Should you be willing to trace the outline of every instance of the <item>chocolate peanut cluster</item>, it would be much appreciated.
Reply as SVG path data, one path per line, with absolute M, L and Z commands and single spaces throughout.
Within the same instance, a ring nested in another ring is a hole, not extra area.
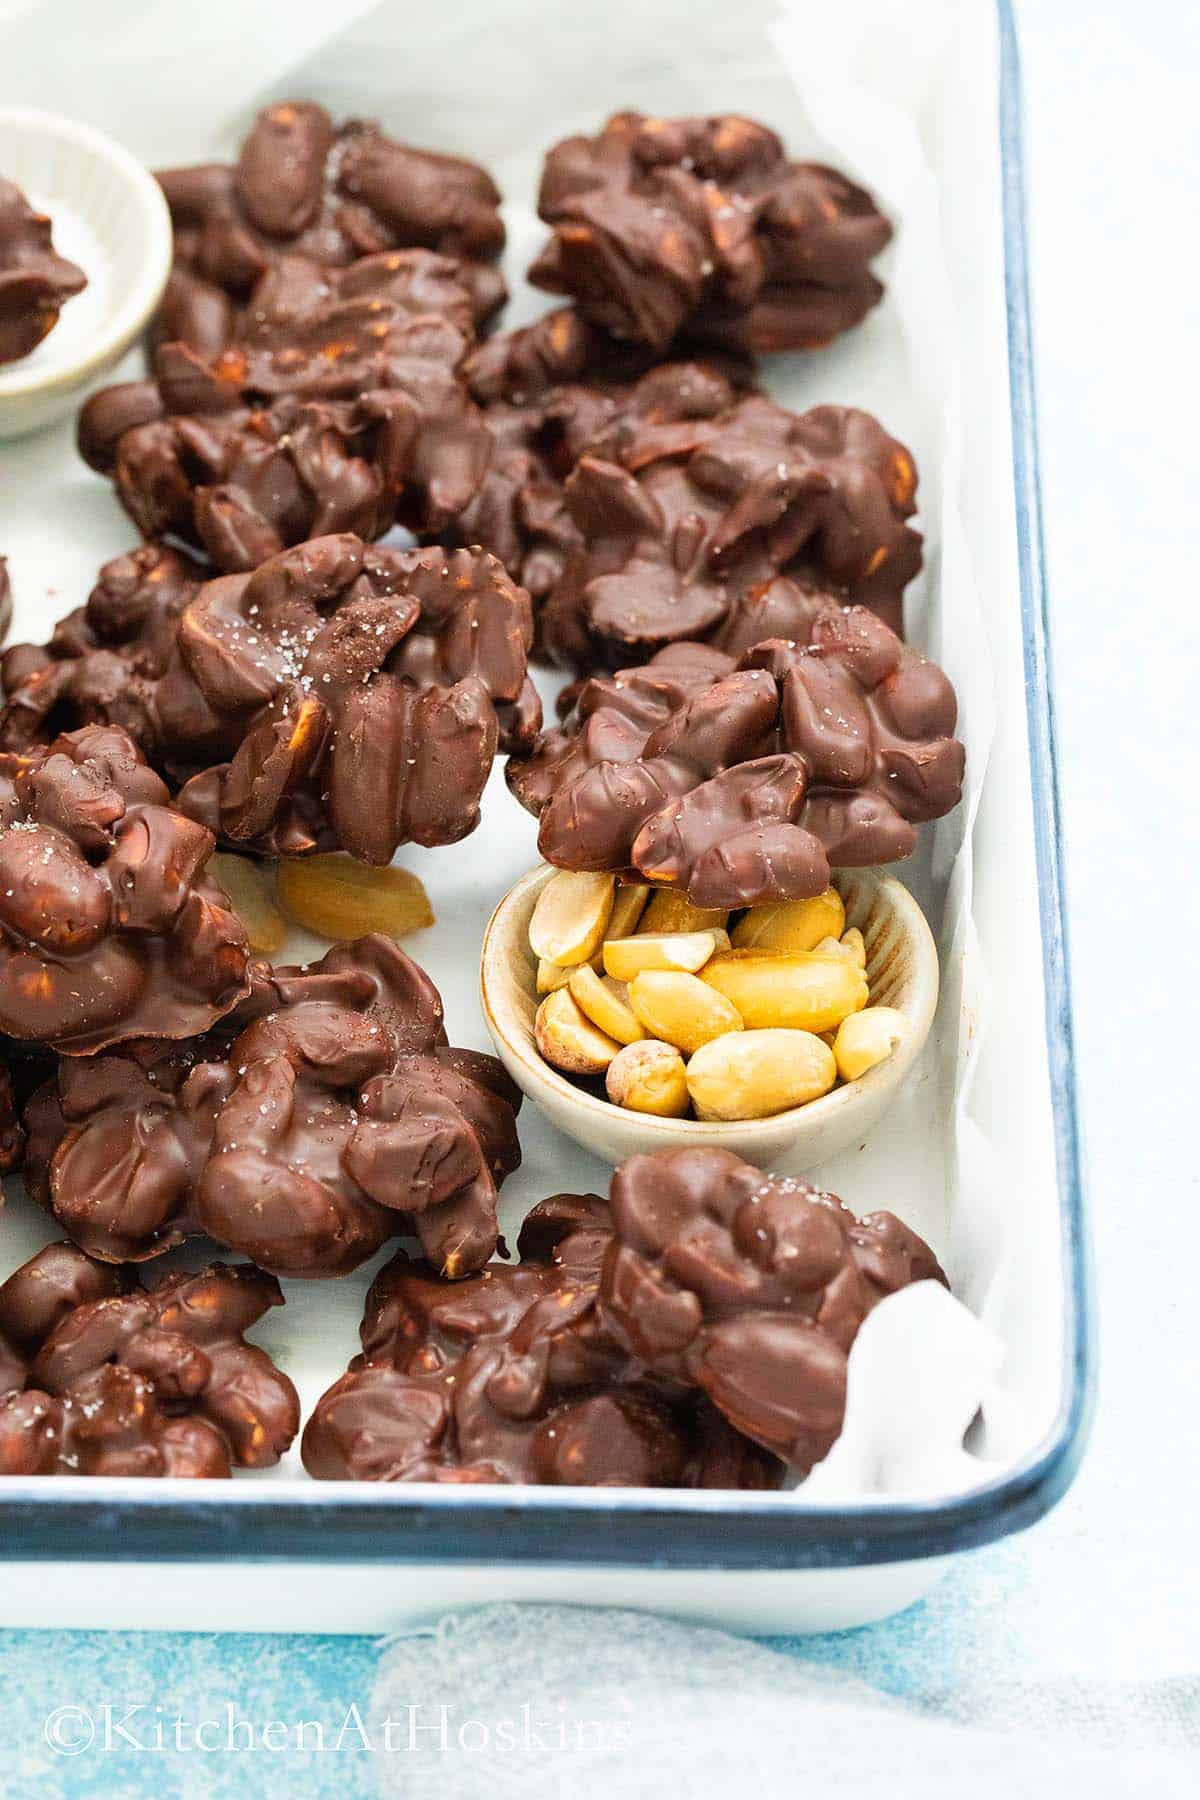
M 517 1265 L 492 1264 L 454 1287 L 436 1280 L 429 1269 L 399 1254 L 377 1277 L 369 1293 L 361 1331 L 362 1353 L 319 1402 L 304 1431 L 302 1453 L 306 1469 L 319 1479 L 758 1488 L 778 1485 L 781 1471 L 773 1459 L 739 1436 L 703 1398 L 650 1379 L 607 1330 L 596 1306 L 600 1268 L 612 1235 L 607 1206 L 596 1195 L 560 1195 L 532 1209 L 521 1232 Z
M 867 604 L 898 631 L 903 590 L 921 566 L 921 537 L 905 522 L 915 509 L 916 472 L 910 455 L 871 415 L 853 408 L 823 406 L 798 416 L 762 396 L 749 395 L 715 416 L 671 420 L 649 416 L 609 446 L 598 443 L 579 459 L 565 486 L 565 505 L 583 544 L 569 556 L 542 613 L 542 634 L 553 660 L 582 674 L 646 659 L 665 644 L 701 639 L 740 649 L 761 638 L 761 591 L 781 572 L 844 603 Z M 778 635 L 797 635 L 785 617 L 776 617 Z
M 230 1477 L 233 1467 L 262 1468 L 276 1464 L 299 1430 L 299 1402 L 293 1385 L 263 1350 L 245 1341 L 245 1331 L 283 1298 L 275 1279 L 252 1267 L 215 1264 L 198 1274 L 177 1273 L 146 1292 L 127 1273 L 100 1265 L 69 1244 L 50 1244 L 0 1285 L 0 1475 L 60 1474 L 153 1477 Z
M 862 320 L 883 294 L 868 265 L 891 238 L 891 227 L 867 192 L 828 166 L 790 161 L 778 136 L 762 124 L 736 116 L 666 119 L 629 112 L 615 114 L 596 137 L 568 137 L 549 151 L 537 207 L 554 234 L 529 272 L 534 285 L 573 297 L 586 316 L 613 334 L 662 351 L 681 335 L 757 353 L 819 347 Z
M 690 1148 L 632 1156 L 616 1171 L 611 1190 L 612 1243 L 605 1256 L 600 1294 L 602 1318 L 620 1343 L 656 1375 L 698 1386 L 733 1426 L 804 1474 L 826 1455 L 840 1433 L 844 1416 L 848 1352 L 866 1315 L 883 1297 L 919 1280 L 946 1280 L 929 1246 L 889 1211 L 858 1219 L 836 1197 L 789 1178 L 769 1176 L 725 1150 Z
M 332 1277 L 354 1269 L 398 1233 L 414 1231 L 432 1265 L 451 1277 L 478 1268 L 497 1248 L 496 1189 L 521 1160 L 514 1119 L 521 1098 L 493 1058 L 447 1046 L 440 997 L 429 979 L 390 938 L 370 936 L 337 947 L 308 968 L 255 966 L 251 993 L 215 1030 L 184 1044 L 137 1043 L 85 1062 L 66 1060 L 26 1108 L 31 1140 L 25 1175 L 30 1188 L 85 1251 L 108 1264 L 152 1259 L 199 1231 L 279 1275 Z
M 524 806 L 540 816 L 539 847 L 546 860 L 568 869 L 636 873 L 634 878 L 683 890 L 700 907 L 734 908 L 819 894 L 828 886 L 830 869 L 891 862 L 913 852 L 918 824 L 949 812 L 960 799 L 964 752 L 954 737 L 957 703 L 947 677 L 863 607 L 844 607 L 782 579 L 764 609 L 790 613 L 796 635 L 760 643 L 737 659 L 712 647 L 683 644 L 659 652 L 646 666 L 585 682 L 563 727 L 543 732 L 530 756 L 509 761 L 508 782 Z
M 155 356 L 154 379 L 104 388 L 83 407 L 78 428 L 79 450 L 91 467 L 112 476 L 121 503 L 146 537 L 171 534 L 202 551 L 220 570 L 249 570 L 286 546 L 342 529 L 375 539 L 397 522 L 428 534 L 460 514 L 479 486 L 491 455 L 491 439 L 458 373 L 474 334 L 473 299 L 460 262 L 418 249 L 375 254 L 338 269 L 298 256 L 283 256 L 263 273 L 221 348 L 206 352 L 184 341 L 163 342 Z
M 386 864 L 404 841 L 442 845 L 459 840 L 477 825 L 481 795 L 499 743 L 515 748 L 531 744 L 540 724 L 540 704 L 526 674 L 533 624 L 528 596 L 511 582 L 496 559 L 481 552 L 435 548 L 402 552 L 371 548 L 350 534 L 313 540 L 266 562 L 255 573 L 207 582 L 180 620 L 180 652 L 203 699 L 239 746 L 229 762 L 212 765 L 187 783 L 178 799 L 182 809 L 236 845 L 284 855 L 341 847 L 363 862 Z
M 728 356 L 656 364 L 645 350 L 615 341 L 570 308 L 561 308 L 526 326 L 483 342 L 469 356 L 463 372 L 494 442 L 489 468 L 474 498 L 458 517 L 456 529 L 460 542 L 477 543 L 494 552 L 528 589 L 536 606 L 555 591 L 569 557 L 586 546 L 568 503 L 564 484 L 583 453 L 614 454 L 640 430 L 689 420 L 712 419 L 727 409 L 750 380 L 750 366 Z
M 198 695 L 176 653 L 179 618 L 200 587 L 205 571 L 190 558 L 162 542 L 150 542 L 105 564 L 86 603 L 59 620 L 46 644 L 16 643 L 0 654 L 0 683 L 5 701 L 0 712 L 0 750 L 22 752 L 88 725 L 114 726 L 126 732 L 152 763 L 163 763 L 171 749 L 204 750 L 204 734 L 213 721 L 198 718 Z
M 206 829 L 168 806 L 168 791 L 124 732 L 93 725 L 22 753 L 0 753 L 0 1030 L 14 1038 L 71 1053 L 92 1053 L 133 1037 L 182 1038 L 204 1031 L 249 990 L 249 962 L 244 929 L 227 907 L 225 894 L 205 873 L 214 838 Z
M 51 219 L 35 211 L 17 185 L 0 176 L 0 366 L 28 356 L 57 325 L 63 304 L 83 290 L 88 278 L 81 268 L 54 252 Z
M 293 254 L 335 269 L 376 253 L 398 249 L 425 249 L 466 260 L 476 316 L 487 317 L 505 298 L 503 279 L 490 265 L 505 245 L 497 188 L 484 170 L 469 160 L 422 151 L 387 137 L 374 122 L 352 120 L 339 125 L 314 102 L 287 100 L 260 111 L 234 165 L 210 164 L 159 172 L 175 229 L 175 263 L 159 323 L 160 339 L 185 342 L 205 355 L 224 349 L 234 335 L 237 309 L 279 258 Z

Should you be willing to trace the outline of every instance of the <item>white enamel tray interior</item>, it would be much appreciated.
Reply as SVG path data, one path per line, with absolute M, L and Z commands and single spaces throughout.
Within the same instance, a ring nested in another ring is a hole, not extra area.
M 839 871 L 834 882 L 846 907 L 846 927 L 858 927 L 865 937 L 870 1002 L 902 1011 L 908 1029 L 894 1053 L 857 1081 L 840 1086 L 820 1099 L 767 1118 L 726 1123 L 660 1118 L 624 1110 L 582 1088 L 542 1059 L 535 1042 L 536 964 L 528 945 L 529 922 L 538 894 L 555 872 L 544 864 L 526 875 L 496 907 L 484 939 L 480 986 L 484 1014 L 497 1053 L 524 1093 L 567 1135 L 614 1166 L 636 1152 L 676 1148 L 686 1144 L 724 1148 L 777 1173 L 800 1174 L 858 1143 L 878 1124 L 921 1053 L 934 1016 L 938 989 L 937 954 L 930 930 L 916 902 L 899 881 L 879 870 Z
M 227 155 L 259 97 L 311 93 L 343 115 L 379 115 L 400 137 L 481 157 L 508 196 L 513 323 L 542 308 L 520 278 L 543 234 L 531 210 L 543 146 L 626 105 L 673 113 L 729 108 L 767 119 L 795 151 L 850 168 L 875 189 L 899 228 L 882 268 L 889 295 L 864 326 L 819 355 L 774 358 L 765 372 L 772 394 L 797 409 L 832 400 L 869 407 L 917 457 L 928 567 L 912 591 L 911 636 L 946 666 L 960 692 L 972 806 L 929 833 L 918 859 L 894 871 L 927 915 L 940 952 L 941 996 L 926 1046 L 876 1128 L 809 1174 L 860 1212 L 892 1207 L 933 1243 L 959 1296 L 1002 1340 L 1006 1363 L 969 1445 L 982 1481 L 1010 1469 L 1041 1442 L 1058 1403 L 1063 1291 L 1049 1098 L 1015 539 L 1002 257 L 994 15 L 990 4 L 842 8 L 864 56 L 839 63 L 841 16 L 802 0 L 793 26 L 799 91 L 781 63 L 775 4 L 725 7 L 656 0 L 631 10 L 576 8 L 567 31 L 548 5 L 519 0 L 503 20 L 470 0 L 432 16 L 387 3 L 351 27 L 337 50 L 294 68 L 295 48 L 274 43 L 278 66 L 231 54 L 216 67 L 217 26 L 180 61 L 167 8 L 144 16 L 121 43 L 110 90 L 91 77 L 92 10 L 68 4 L 42 91 L 22 81 L 31 104 L 66 107 L 50 90 L 79 69 L 77 105 L 151 165 Z M 188 1579 L 137 1566 L 97 1585 L 96 1573 L 7 1565 L 0 1587 L 0 1622 L 43 1626 L 94 1623 L 263 1629 L 265 1591 L 273 1626 L 384 1630 L 453 1601 L 550 1593 L 561 1601 L 611 1599 L 776 1629 L 854 1625 L 900 1604 L 937 1578 L 936 1563 L 755 1573 L 512 1567 L 270 1568 L 206 1565 Z M 45 639 L 56 618 L 85 599 L 100 563 L 136 541 L 106 483 L 80 465 L 67 421 L 23 446 L 0 445 L 0 547 L 10 558 L 18 637 Z M 427 883 L 438 923 L 407 944 L 442 988 L 452 1041 L 491 1048 L 478 998 L 481 937 L 497 901 L 537 862 L 536 830 L 495 773 L 476 835 L 442 851 L 400 853 Z M 369 1267 L 338 1283 L 286 1283 L 287 1299 L 254 1333 L 297 1380 L 306 1409 L 353 1355 Z M 520 1120 L 524 1162 L 500 1196 L 508 1239 L 532 1202 L 559 1189 L 603 1189 L 611 1171 L 527 1104 Z M 0 1220 L 0 1262 L 8 1270 L 56 1232 L 14 1182 Z M 244 1497 L 312 1494 L 293 1452 L 278 1471 L 227 1484 L 230 1510 Z M 454 70 L 454 81 L 429 81 L 429 67 Z M 805 1507 L 803 1486 L 777 1504 Z M 217 21 L 241 15 L 214 0 Z M 538 677 L 549 701 L 560 682 Z M 297 937 L 292 951 L 323 948 Z

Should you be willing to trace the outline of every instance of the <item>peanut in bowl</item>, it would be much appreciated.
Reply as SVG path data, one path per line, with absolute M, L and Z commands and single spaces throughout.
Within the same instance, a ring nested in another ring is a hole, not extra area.
M 614 1165 L 636 1152 L 697 1143 L 729 1149 L 749 1160 L 785 1173 L 801 1173 L 857 1142 L 878 1122 L 915 1065 L 930 1030 L 938 997 L 938 959 L 930 928 L 911 893 L 891 875 L 869 869 L 837 871 L 833 884 L 844 908 L 844 932 L 861 933 L 869 1012 L 854 1008 L 849 1019 L 865 1019 L 878 1008 L 894 1014 L 891 1051 L 855 1078 L 842 1080 L 814 1098 L 759 1117 L 721 1118 L 691 1066 L 698 1055 L 707 1066 L 726 1059 L 711 1046 L 727 1045 L 740 1034 L 739 1057 L 745 1062 L 745 1040 L 766 1034 L 754 1031 L 755 1012 L 736 986 L 738 950 L 715 949 L 735 977 L 722 983 L 748 1010 L 744 1031 L 706 1042 L 689 1057 L 690 1097 L 701 1094 L 707 1116 L 664 1116 L 614 1103 L 607 1093 L 620 1090 L 621 1058 L 658 1041 L 651 1030 L 611 1058 L 607 1092 L 603 1073 L 587 1062 L 594 1046 L 598 1062 L 615 1042 L 616 1015 L 593 1047 L 591 1017 L 577 1006 L 555 1003 L 562 1022 L 578 1031 L 578 1068 L 587 1086 L 547 1060 L 537 1044 L 539 1007 L 556 993 L 589 999 L 587 970 L 593 959 L 603 961 L 603 946 L 567 945 L 559 954 L 589 953 L 568 967 L 577 975 L 574 988 L 548 963 L 540 967 L 530 943 L 530 928 L 540 896 L 558 872 L 543 863 L 520 880 L 496 907 L 484 936 L 481 967 L 481 1004 L 497 1053 L 516 1083 L 568 1136 Z M 863 1054 L 852 1027 L 838 1059 L 850 1071 Z M 799 1031 L 794 1036 L 821 1045 L 836 1034 Z M 620 965 L 621 952 L 607 961 Z

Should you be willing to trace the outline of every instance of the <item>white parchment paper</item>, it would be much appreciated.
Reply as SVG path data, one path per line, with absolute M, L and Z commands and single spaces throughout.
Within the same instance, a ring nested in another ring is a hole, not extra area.
M 996 122 L 994 16 L 989 0 L 858 0 L 854 8 L 652 0 L 626 10 L 591 1 L 515 0 L 418 9 L 395 0 L 330 9 L 306 3 L 209 1 L 194 9 L 58 0 L 0 0 L 0 96 L 84 117 L 154 164 L 227 155 L 262 101 L 285 94 L 314 96 L 340 114 L 377 115 L 395 135 L 484 160 L 505 191 L 513 324 L 547 305 L 520 278 L 543 234 L 532 208 L 542 153 L 560 134 L 597 128 L 611 110 L 742 111 L 772 123 L 795 153 L 834 161 L 871 187 L 898 227 L 881 265 L 888 297 L 864 325 L 821 354 L 776 357 L 764 371 L 772 395 L 799 410 L 827 400 L 869 407 L 916 453 L 927 566 L 909 598 L 910 635 L 946 667 L 958 687 L 969 780 L 963 808 L 934 829 L 903 875 L 927 908 L 942 951 L 943 995 L 932 1039 L 910 1086 L 867 1143 L 830 1161 L 815 1176 L 861 1213 L 884 1205 L 904 1215 L 940 1252 L 958 1298 L 929 1287 L 893 1297 L 869 1319 L 853 1352 L 846 1430 L 831 1457 L 782 1507 L 866 1494 L 925 1495 L 962 1489 L 1001 1470 L 1036 1445 L 1060 1396 L 1061 1280 L 1045 1053 L 1008 428 Z M 17 603 L 14 637 L 44 638 L 55 617 L 84 599 L 101 561 L 129 547 L 133 534 L 106 484 L 83 468 L 67 426 L 0 452 L 0 550 L 8 553 Z M 479 937 L 495 899 L 536 860 L 535 827 L 493 776 L 480 830 L 462 846 L 399 855 L 425 879 L 439 922 L 409 945 L 443 989 L 452 1041 L 489 1047 L 476 999 Z M 288 1306 L 260 1332 L 312 1402 L 352 1354 L 369 1269 L 338 1283 L 288 1284 Z M 525 1165 L 503 1190 L 509 1232 L 533 1200 L 558 1189 L 605 1188 L 609 1172 L 527 1109 L 521 1118 Z M 19 1190 L 0 1220 L 0 1263 L 8 1270 L 54 1231 Z M 300 1469 L 295 1452 L 264 1479 L 289 1481 Z M 290 952 L 316 954 L 324 947 L 298 934 Z

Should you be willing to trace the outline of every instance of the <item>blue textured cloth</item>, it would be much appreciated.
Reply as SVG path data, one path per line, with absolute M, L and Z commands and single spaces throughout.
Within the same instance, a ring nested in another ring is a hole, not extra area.
M 366 1720 L 379 1644 L 368 1637 L 123 1633 L 44 1633 L 0 1632 L 0 1793 L 4 1800 L 55 1800 L 86 1796 L 115 1800 L 194 1794 L 212 1800 L 290 1800 L 299 1793 L 316 1800 L 350 1800 L 374 1793 L 367 1755 L 357 1740 L 352 1707 Z M 1002 1545 L 965 1560 L 924 1602 L 880 1627 L 801 1640 L 772 1639 L 776 1647 L 852 1674 L 887 1692 L 920 1701 L 942 1693 L 963 1677 L 1013 1665 L 1013 1644 L 997 1622 L 1023 1583 L 1024 1556 Z M 274 1718 L 291 1728 L 285 1749 L 204 1753 L 189 1740 L 197 1720 L 215 1720 L 226 1735 L 228 1706 L 260 1731 Z M 62 1742 L 71 1746 L 109 1703 L 118 1719 L 140 1701 L 145 1709 L 129 1717 L 125 1728 L 147 1748 L 135 1749 L 115 1733 L 111 1751 L 94 1742 L 75 1755 L 53 1750 L 46 1740 L 45 1722 L 71 1707 L 82 1711 L 63 1718 Z M 296 1728 L 302 1721 L 320 1721 L 327 1746 L 322 1754 L 295 1746 Z M 185 1748 L 175 1749 L 172 1735 L 177 1714 L 186 1719 Z M 152 1747 L 160 1725 L 165 1749 Z

